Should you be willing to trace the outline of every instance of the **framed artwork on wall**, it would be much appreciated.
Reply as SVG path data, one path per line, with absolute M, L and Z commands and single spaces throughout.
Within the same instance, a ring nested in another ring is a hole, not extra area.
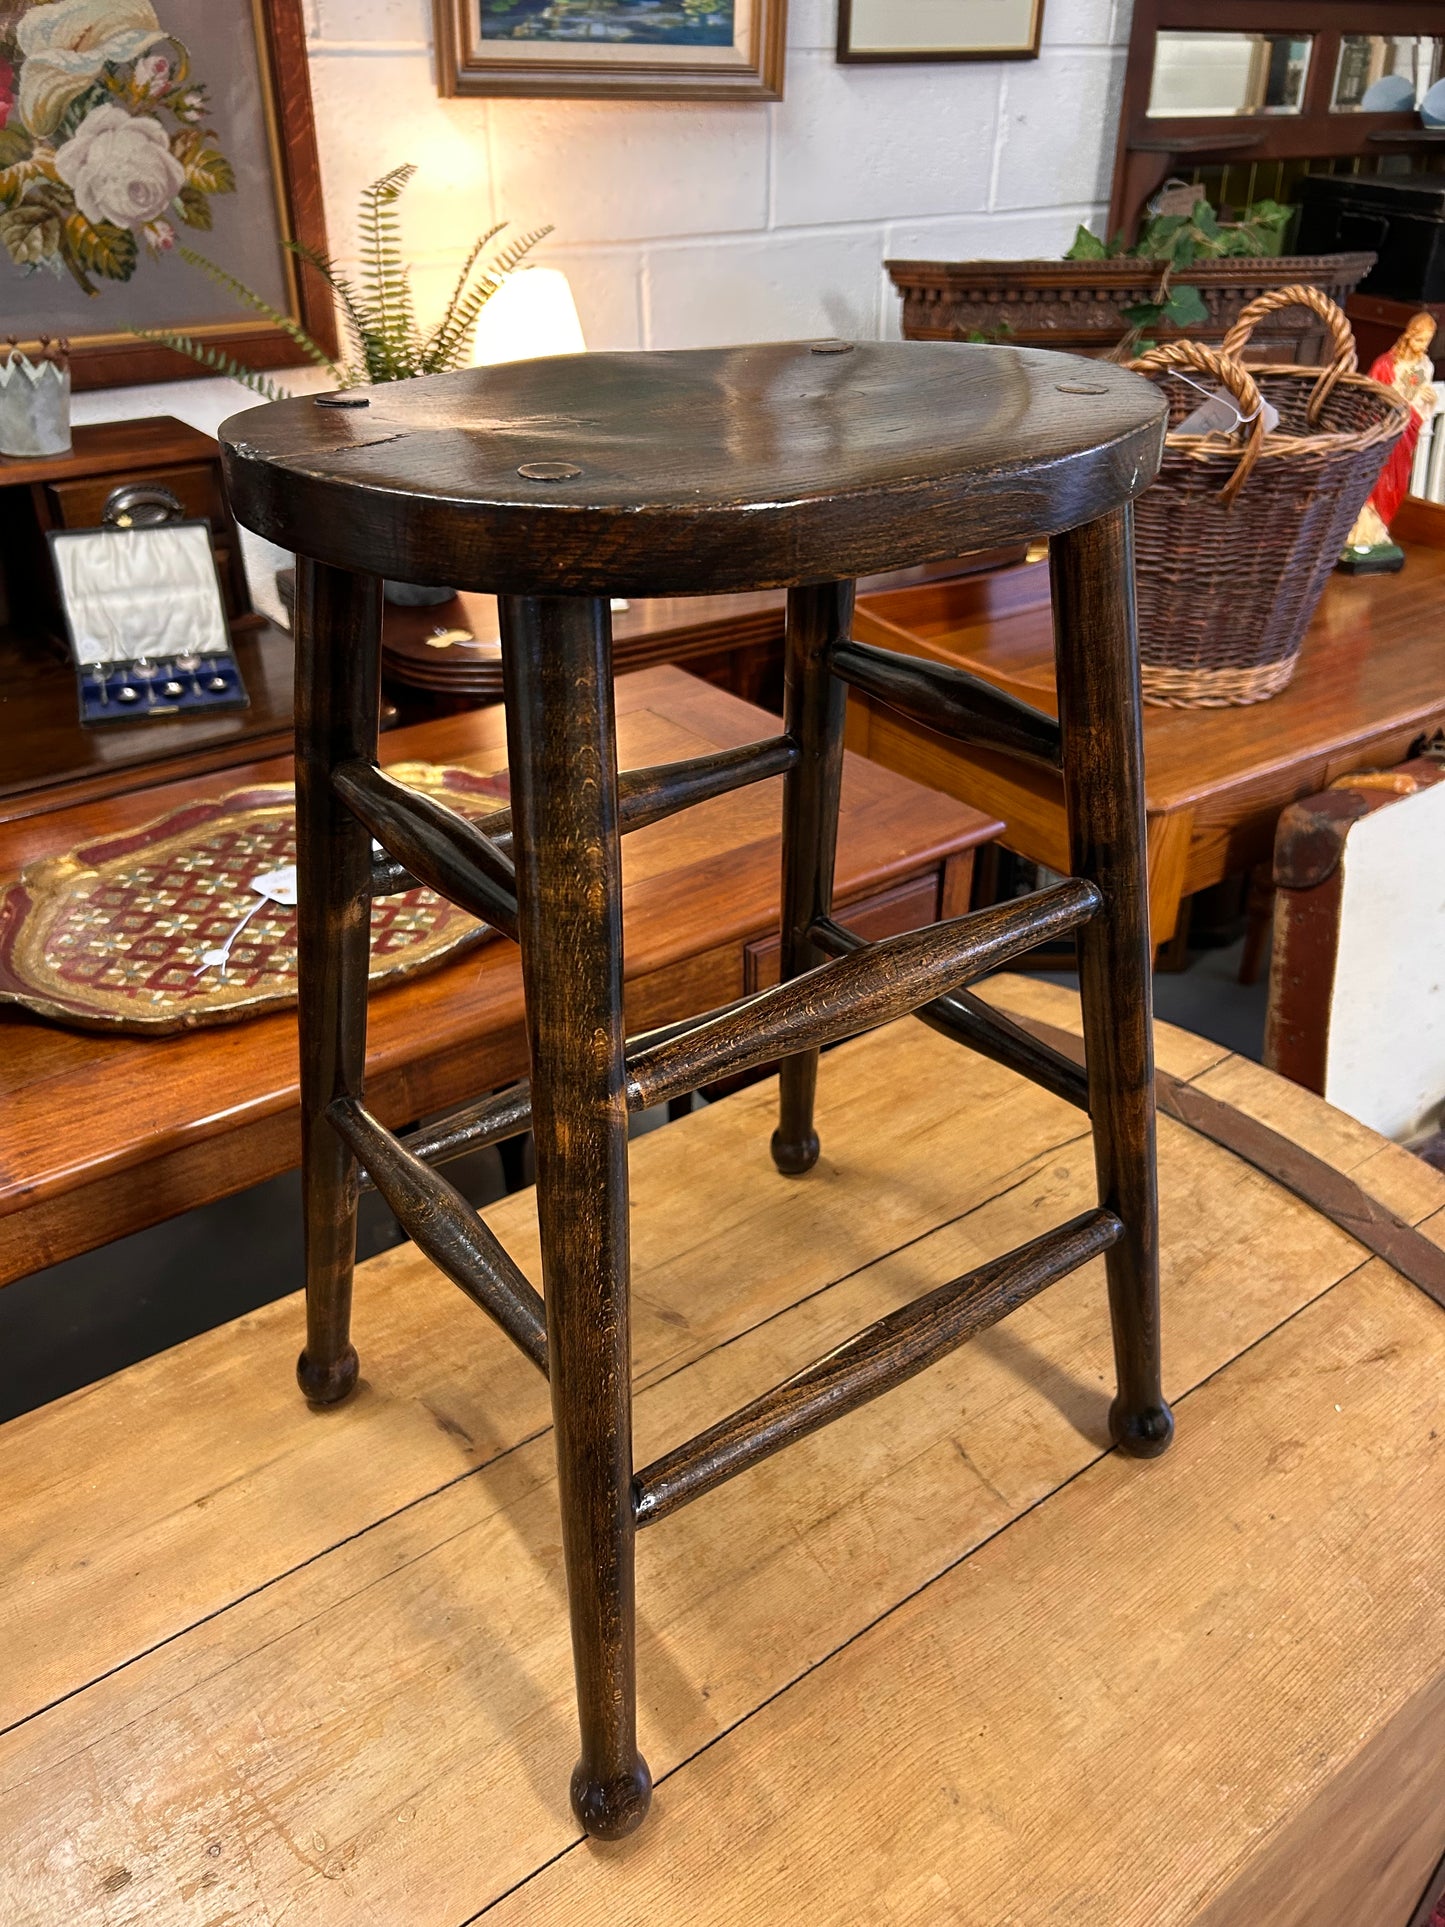
M 1043 0 L 839 0 L 838 59 L 843 62 L 871 63 L 1030 58 L 1038 56 Z
M 40 335 L 69 338 L 74 382 L 81 389 L 197 376 L 196 363 L 128 333 L 131 328 L 186 333 L 257 368 L 298 365 L 308 359 L 280 322 L 297 322 L 334 353 L 336 316 L 329 292 L 286 243 L 325 249 L 325 234 L 300 0 L 33 0 L 0 12 L 0 335 L 32 344 Z M 264 315 L 182 256 L 189 247 L 259 294 L 274 314 Z
M 787 0 L 434 0 L 439 90 L 443 95 L 595 96 L 758 101 L 782 98 Z

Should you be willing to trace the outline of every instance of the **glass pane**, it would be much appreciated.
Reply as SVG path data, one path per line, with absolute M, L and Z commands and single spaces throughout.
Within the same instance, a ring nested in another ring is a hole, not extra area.
M 1364 34 L 1343 35 L 1331 104 L 1336 111 L 1407 112 L 1416 110 L 1431 85 L 1441 76 L 1443 41 L 1438 37 Z
M 1226 116 L 1300 112 L 1312 45 L 1312 37 L 1261 33 L 1162 30 L 1156 34 L 1155 57 L 1148 113 L 1152 116 Z

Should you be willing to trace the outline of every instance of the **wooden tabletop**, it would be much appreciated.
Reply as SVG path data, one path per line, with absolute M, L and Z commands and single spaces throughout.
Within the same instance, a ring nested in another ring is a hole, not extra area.
M 241 764 L 281 752 L 292 732 L 293 643 L 289 634 L 264 618 L 232 631 L 231 643 L 250 700 L 248 708 L 87 727 L 79 722 L 76 672 L 72 663 L 34 640 L 0 628 L 0 738 L 5 745 L 0 773 L 0 824 L 156 783 Z
M 1308 635 L 1294 680 L 1268 702 L 1231 709 L 1144 709 L 1145 769 L 1155 938 L 1162 943 L 1172 932 L 1181 897 L 1270 857 L 1279 811 L 1355 768 L 1400 761 L 1416 735 L 1445 723 L 1445 509 L 1412 500 L 1398 519 L 1409 560 L 1397 576 L 1332 576 Z M 854 632 L 865 639 L 955 662 L 1056 714 L 1047 564 L 1037 563 L 997 574 L 862 597 Z M 852 700 L 849 745 L 877 760 L 996 811 L 1006 819 L 1005 844 L 1062 872 L 1069 867 L 1059 780 L 988 753 L 959 746 Z
M 19 1927 L 173 1927 L 290 1921 L 310 1927 L 802 1927 L 889 1922 L 941 1927 L 1404 1927 L 1444 1843 L 1445 1598 L 1438 1573 L 1445 1442 L 1437 1411 L 1445 1312 L 1390 1263 L 1242 1158 L 1166 1116 L 1160 1138 L 1165 1381 L 1179 1424 L 1171 1453 L 1146 1464 L 1107 1448 L 1111 1347 L 1101 1263 L 1073 1275 L 926 1373 L 646 1531 L 638 1542 L 640 1738 L 659 1785 L 645 1828 L 615 1849 L 581 1842 L 566 1796 L 577 1740 L 546 1385 L 477 1310 L 408 1246 L 357 1270 L 358 1396 L 319 1415 L 294 1390 L 301 1303 L 288 1298 L 0 1428 L 0 1784 L 0 1918 Z M 818 1085 L 822 1162 L 808 1179 L 779 1179 L 767 1156 L 777 1092 L 761 1084 L 633 1145 L 637 1456 L 644 1461 L 918 1293 L 1093 1203 L 1085 1120 L 1058 1100 L 907 1021 L 828 1055 Z M 1160 1027 L 1160 1060 L 1190 1103 L 1267 1127 L 1316 1164 L 1342 1205 L 1445 1248 L 1445 1178 L 1303 1092 L 1199 1039 Z M 988 989 L 1014 1012 L 1074 1027 L 1072 998 L 1013 978 Z M 531 1193 L 486 1214 L 520 1264 L 540 1278 Z
M 298 1161 L 295 1015 L 284 1013 L 172 1038 L 108 1037 L 63 1029 L 0 1007 L 0 1283 L 261 1180 Z M 629 1023 L 638 1029 L 717 1006 L 767 979 L 778 916 L 780 778 L 700 806 L 624 839 L 624 873 Z M 370 1022 L 367 1101 L 387 1123 L 399 1125 L 526 1074 L 521 981 L 513 946 L 499 939 L 424 977 L 373 995 Z M 845 769 L 838 875 L 839 899 L 869 906 L 858 926 L 880 935 L 965 909 L 972 849 L 997 829 L 993 818 L 851 757 Z M 624 767 L 651 765 L 775 735 L 776 720 L 674 668 L 658 667 L 618 680 L 619 746 Z M 290 776 L 289 759 L 209 775 L 19 822 L 0 830 L 0 873 L 145 823 L 188 801 Z M 428 759 L 492 770 L 505 765 L 503 713 L 480 710 L 393 732 L 383 739 L 384 760 Z
M 761 706 L 781 712 L 786 594 L 780 589 L 743 594 L 638 599 L 612 613 L 614 661 L 618 674 L 663 662 L 676 664 Z M 382 667 L 384 686 L 403 703 L 408 690 L 424 690 L 434 699 L 461 696 L 470 701 L 500 701 L 502 680 L 499 612 L 496 596 L 461 591 L 446 604 L 417 609 L 387 605 L 383 612 Z M 1003 567 L 1023 559 L 1027 544 L 951 559 L 944 563 L 891 571 L 859 580 L 859 594 Z

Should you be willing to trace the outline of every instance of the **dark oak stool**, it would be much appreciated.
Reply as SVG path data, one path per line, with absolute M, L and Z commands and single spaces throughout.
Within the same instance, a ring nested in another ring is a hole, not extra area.
M 236 417 L 221 430 L 230 495 L 241 522 L 297 552 L 297 768 L 307 1333 L 298 1379 L 312 1401 L 343 1399 L 358 1376 L 349 1323 L 359 1169 L 364 1168 L 415 1242 L 501 1325 L 551 1383 L 581 1733 L 572 1804 L 590 1833 L 620 1836 L 642 1820 L 651 1792 L 634 1722 L 634 1531 L 926 1366 L 1089 1258 L 1105 1253 L 1118 1377 L 1112 1435 L 1130 1453 L 1162 1452 L 1173 1428 L 1161 1391 L 1149 940 L 1129 504 L 1158 466 L 1165 405 L 1147 381 L 1103 363 L 997 346 L 823 343 L 561 358 L 279 403 Z M 819 1156 L 812 1116 L 820 1046 L 910 1013 L 1088 1110 L 1093 1123 L 1099 1207 L 893 1313 L 750 1405 L 636 1472 L 631 1449 L 627 1115 L 737 1071 L 783 1058 L 776 1166 L 801 1175 Z M 1023 899 L 868 946 L 835 919 L 830 904 L 848 684 L 946 734 L 1062 769 L 1075 876 Z M 630 1041 L 624 1038 L 619 836 L 691 803 L 784 772 L 782 983 L 719 1011 Z M 369 904 L 422 881 L 520 943 L 533 1079 L 399 1140 L 363 1106 Z M 617 774 L 607 599 L 736 591 L 789 587 L 785 732 L 756 746 Z M 512 807 L 476 827 L 376 768 L 381 577 L 500 593 Z M 964 673 L 849 640 L 853 577 L 1050 535 L 1059 669 L 1059 722 Z M 1078 934 L 1088 1074 L 972 995 L 967 983 L 1068 930 Z M 545 1302 L 434 1162 L 531 1128 L 535 1140 Z

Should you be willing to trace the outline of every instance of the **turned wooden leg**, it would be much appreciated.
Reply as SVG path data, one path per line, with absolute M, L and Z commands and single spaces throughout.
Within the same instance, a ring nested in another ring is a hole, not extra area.
M 1121 1218 L 1125 1235 L 1106 1255 L 1118 1390 L 1109 1418 L 1114 1440 L 1136 1456 L 1155 1456 L 1169 1445 L 1174 1425 L 1161 1386 L 1158 1225 L 1150 935 L 1148 913 L 1140 683 L 1134 609 L 1131 513 L 1126 507 L 1052 540 L 1051 553 L 1064 781 L 1073 873 L 1098 885 L 1105 908 L 1077 932 L 1090 1105 L 1100 1203 Z
M 624 1054 L 620 854 L 609 610 L 605 600 L 503 598 L 501 616 L 521 951 L 532 1071 L 532 1117 L 559 1485 L 581 1736 L 581 1756 L 571 1784 L 573 1809 L 589 1834 L 620 1838 L 642 1822 L 652 1787 L 636 1738 L 627 1133 Z
M 355 1159 L 324 1115 L 336 1097 L 363 1095 L 370 926 L 371 835 L 332 792 L 331 772 L 340 761 L 375 756 L 378 724 L 381 582 L 302 558 L 297 561 L 295 618 L 298 1000 L 307 1340 L 297 1366 L 300 1388 L 315 1403 L 333 1403 L 345 1397 L 357 1380 L 358 1360 L 349 1335 L 356 1232 L 357 1170 Z
M 784 728 L 799 746 L 801 756 L 784 781 L 780 979 L 787 981 L 825 960 L 807 934 L 814 919 L 831 913 L 846 709 L 846 685 L 828 672 L 824 655 L 831 642 L 849 637 L 855 587 L 850 581 L 793 589 L 788 595 Z M 813 1119 L 819 1051 L 811 1049 L 784 1060 L 780 1073 L 780 1120 L 771 1142 L 773 1160 L 783 1174 L 799 1175 L 813 1168 L 820 1151 Z

